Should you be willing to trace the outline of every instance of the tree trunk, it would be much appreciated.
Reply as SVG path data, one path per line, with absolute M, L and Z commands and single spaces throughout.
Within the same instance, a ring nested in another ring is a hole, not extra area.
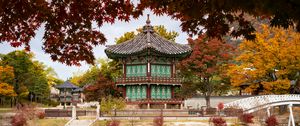
M 205 99 L 207 108 L 208 108 L 212 107 L 210 105 L 210 95 L 205 95 Z
M 205 78 L 204 79 L 206 86 L 207 90 L 206 88 L 206 93 L 203 94 L 205 94 L 204 97 L 205 95 L 206 104 L 207 108 L 210 108 L 211 107 L 210 102 L 210 98 L 212 91 L 212 86 L 209 79 L 211 78 L 209 77 Z
M 11 109 L 13 106 L 13 98 L 12 96 L 10 101 L 11 105 Z

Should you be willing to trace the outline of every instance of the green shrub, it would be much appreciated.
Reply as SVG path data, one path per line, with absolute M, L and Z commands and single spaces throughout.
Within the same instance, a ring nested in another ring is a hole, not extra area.
M 103 113 L 106 113 L 111 114 L 111 111 L 116 110 L 120 110 L 125 108 L 126 106 L 126 104 L 124 98 L 116 98 L 109 96 L 106 98 L 102 98 L 101 101 L 101 106 L 100 108 Z

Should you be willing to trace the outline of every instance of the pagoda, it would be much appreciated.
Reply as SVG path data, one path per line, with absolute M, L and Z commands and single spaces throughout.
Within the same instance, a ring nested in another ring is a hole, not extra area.
M 59 89 L 59 98 L 60 106 L 62 105 L 64 106 L 77 105 L 77 103 L 81 103 L 83 100 L 83 93 L 82 95 L 83 90 L 84 89 L 80 88 L 77 86 L 68 81 L 66 81 L 62 84 L 55 87 L 58 89 Z
M 182 108 L 183 103 L 183 99 L 175 99 L 174 94 L 174 90 L 181 87 L 181 79 L 176 77 L 176 68 L 175 64 L 180 60 L 188 56 L 191 52 L 191 48 L 187 45 L 179 44 L 168 40 L 158 35 L 154 30 L 152 25 L 150 25 L 149 14 L 145 26 L 143 26 L 142 32 L 132 39 L 119 44 L 106 46 L 105 52 L 109 58 L 117 60 L 122 63 L 122 76 L 116 79 L 115 83 L 117 87 L 121 89 L 124 97 L 125 97 L 128 103 L 137 104 L 141 108 Z

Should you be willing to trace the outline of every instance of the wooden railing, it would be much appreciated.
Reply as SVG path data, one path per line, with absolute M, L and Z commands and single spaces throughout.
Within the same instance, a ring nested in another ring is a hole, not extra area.
M 281 104 L 284 105 L 289 103 L 294 102 L 298 104 L 300 103 L 300 95 L 298 94 L 288 94 L 286 95 L 265 95 L 250 97 L 242 99 L 228 103 L 224 104 L 224 107 L 227 108 L 239 108 L 244 110 L 245 111 L 249 111 L 251 112 L 255 110 L 259 110 L 267 106 L 271 106 L 273 104 L 277 105 Z
M 115 83 L 118 84 L 136 83 L 150 82 L 153 83 L 162 83 L 177 84 L 181 84 L 182 80 L 181 78 L 164 77 L 160 77 L 152 76 L 154 77 L 149 76 L 151 77 L 145 76 L 142 76 L 138 77 L 129 77 L 123 78 L 125 77 L 117 78 Z
M 141 104 L 152 103 L 171 103 L 178 104 L 183 103 L 183 99 L 141 99 L 139 100 L 134 101 L 128 100 L 127 103 Z

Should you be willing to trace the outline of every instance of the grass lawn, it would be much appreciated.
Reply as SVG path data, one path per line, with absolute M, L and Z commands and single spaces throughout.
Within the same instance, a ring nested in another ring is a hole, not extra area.
M 2 113 L 13 112 L 15 110 L 12 108 L 0 108 L 0 113 Z
M 107 121 L 101 121 L 99 120 L 95 122 L 92 126 L 107 126 L 105 125 Z
M 153 120 L 121 120 L 121 126 L 132 126 L 130 125 L 139 126 L 152 126 L 153 124 Z M 175 124 L 172 123 L 177 122 L 190 122 L 188 121 L 172 120 L 166 120 L 165 122 L 164 120 L 164 124 L 167 126 L 171 126 Z M 105 126 L 105 125 L 107 121 L 97 121 L 91 126 Z M 204 122 L 202 121 L 191 121 L 194 122 Z
M 178 125 L 182 126 L 195 125 L 203 126 L 204 125 L 209 125 L 209 124 L 208 120 L 164 120 L 164 126 L 171 126 Z M 133 126 L 131 125 L 138 126 L 153 126 L 153 120 L 149 119 L 145 120 L 121 120 L 120 126 Z M 103 121 L 101 120 L 97 121 L 91 126 L 105 126 L 105 125 L 107 121 Z M 226 119 L 227 121 L 227 123 L 233 124 L 238 120 L 234 119 Z
M 28 121 L 28 126 L 63 126 L 69 121 L 66 119 L 36 119 Z

